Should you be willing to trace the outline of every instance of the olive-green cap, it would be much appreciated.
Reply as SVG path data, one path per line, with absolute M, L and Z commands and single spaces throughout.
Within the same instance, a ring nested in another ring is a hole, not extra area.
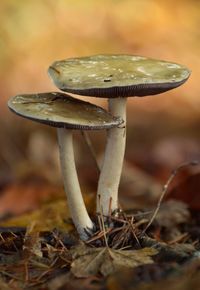
M 160 60 L 140 56 L 130 55 L 96 55 L 92 56 L 76 58 L 71 58 L 55 62 L 50 66 L 48 71 L 56 86 L 61 90 L 81 95 L 112 98 L 117 97 L 142 96 L 158 94 L 177 87 L 184 83 L 188 79 L 190 72 L 186 67 L 176 63 Z
M 121 119 L 114 117 L 105 110 L 100 107 L 90 103 L 72 97 L 66 94 L 57 92 L 49 92 L 51 93 L 30 94 L 18 95 L 12 98 L 8 102 L 8 106 L 10 110 L 19 115 L 25 118 L 29 119 L 52 126 L 56 127 L 74 129 L 79 129 L 92 130 L 105 129 L 109 128 L 116 127 L 123 123 Z

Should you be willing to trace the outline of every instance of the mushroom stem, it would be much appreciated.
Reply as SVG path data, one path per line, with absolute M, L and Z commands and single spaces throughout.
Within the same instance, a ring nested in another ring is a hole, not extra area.
M 57 129 L 59 147 L 61 168 L 63 177 L 64 186 L 67 197 L 68 205 L 73 221 L 81 239 L 86 241 L 89 237 L 89 233 L 93 230 L 94 226 L 89 216 L 82 196 L 77 174 L 75 163 L 74 155 L 73 144 L 72 130 L 60 128 Z
M 100 212 L 102 209 L 103 215 L 107 216 L 115 210 L 118 209 L 118 191 L 124 158 L 126 139 L 126 98 L 114 98 L 109 100 L 109 110 L 112 115 L 116 117 L 119 117 L 124 120 L 124 122 L 121 127 L 112 128 L 108 130 L 107 141 L 105 152 L 103 165 L 101 171 L 98 185 L 97 196 L 97 212 Z

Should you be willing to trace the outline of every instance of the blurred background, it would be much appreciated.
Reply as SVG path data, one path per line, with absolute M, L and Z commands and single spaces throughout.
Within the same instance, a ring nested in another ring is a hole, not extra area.
M 152 184 L 157 188 L 165 181 L 170 171 L 182 162 L 200 158 L 200 89 L 199 85 L 200 67 L 199 51 L 200 47 L 200 1 L 194 0 L 59 0 L 20 0 L 0 0 L 0 141 L 0 216 L 7 214 L 20 213 L 37 207 L 43 202 L 47 202 L 63 195 L 59 166 L 55 129 L 40 125 L 16 116 L 8 111 L 6 103 L 9 97 L 21 93 L 44 92 L 57 90 L 52 83 L 47 74 L 47 68 L 55 60 L 101 53 L 142 55 L 176 62 L 187 66 L 192 72 L 190 79 L 183 86 L 165 94 L 143 98 L 129 98 L 128 105 L 128 125 L 126 159 L 121 188 L 128 200 L 133 194 L 137 195 L 144 185 L 146 191 L 150 188 L 154 191 Z M 84 192 L 95 192 L 98 174 L 95 164 L 81 135 L 76 132 L 75 137 L 75 149 L 81 184 Z M 98 158 L 101 159 L 105 143 L 105 132 L 92 132 L 91 136 Z M 86 98 L 91 101 L 106 107 L 105 100 Z M 188 169 L 189 173 L 194 169 Z

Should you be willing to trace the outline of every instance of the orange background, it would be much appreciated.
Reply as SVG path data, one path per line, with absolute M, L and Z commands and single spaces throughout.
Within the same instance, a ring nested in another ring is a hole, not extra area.
M 31 167 L 34 159 L 37 168 L 42 163 L 48 164 L 57 159 L 56 143 L 50 146 L 51 142 L 55 142 L 55 131 L 45 127 L 20 118 L 9 112 L 6 103 L 7 99 L 11 96 L 22 93 L 41 92 L 57 90 L 47 75 L 47 68 L 55 60 L 72 57 L 102 53 L 119 53 L 143 55 L 176 62 L 187 66 L 193 71 L 190 79 L 181 87 L 162 95 L 143 98 L 130 98 L 128 104 L 128 131 L 127 150 L 128 156 L 137 156 L 133 152 L 134 142 L 140 143 L 139 147 L 146 144 L 157 146 L 157 142 L 160 137 L 171 136 L 193 138 L 196 152 L 199 145 L 200 109 L 200 88 L 199 84 L 200 68 L 200 59 L 199 55 L 200 45 L 200 2 L 192 0 L 82 0 L 0 0 L 0 7 L 0 160 L 1 180 L 10 176 L 16 176 L 25 162 Z M 102 153 L 104 143 L 100 141 L 106 136 L 100 134 L 93 139 L 97 144 L 97 151 Z M 93 99 L 89 99 L 106 107 L 106 100 Z M 172 148 L 178 146 L 176 142 L 172 140 Z M 186 158 L 187 154 L 183 155 L 178 161 Z M 179 140 L 179 146 L 184 142 Z M 167 115 L 167 122 L 163 121 Z M 163 149 L 167 156 L 167 149 Z M 143 156 L 150 152 L 145 151 Z
M 137 54 L 174 61 L 188 66 L 192 71 L 192 76 L 186 85 L 168 94 L 174 97 L 164 96 L 143 101 L 143 107 L 164 107 L 173 111 L 190 110 L 198 113 L 200 108 L 199 87 L 200 64 L 199 51 L 200 42 L 199 37 L 200 1 L 179 0 L 175 1 L 169 0 L 98 0 L 60 0 L 56 1 L 50 0 L 21 1 L 13 0 L 1 0 L 0 7 L 1 12 L 0 23 L 0 81 L 1 111 L 5 109 L 5 102 L 8 97 L 22 92 L 41 92 L 55 89 L 48 77 L 46 72 L 49 65 L 55 60 L 69 57 L 103 53 L 118 53 Z M 187 105 L 185 109 L 183 103 Z

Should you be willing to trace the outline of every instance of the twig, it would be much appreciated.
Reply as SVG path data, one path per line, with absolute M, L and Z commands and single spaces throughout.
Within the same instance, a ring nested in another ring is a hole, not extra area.
M 100 231 L 102 231 L 103 230 L 102 225 L 101 215 L 100 217 L 98 213 L 97 218 L 98 216 L 98 220 Z M 101 208 L 100 202 L 100 198 L 101 198 L 99 194 L 97 197 L 97 203 L 98 203 L 97 207 L 100 208 Z
M 100 207 L 100 215 L 102 223 L 104 238 L 105 242 L 107 249 L 108 247 L 108 243 L 106 235 L 105 227 L 103 214 L 102 209 L 102 207 Z
M 139 246 L 141 247 L 140 243 L 135 233 L 135 227 L 133 225 L 134 218 L 132 215 L 131 221 L 128 221 L 131 228 L 131 230 L 132 234 L 136 241 Z
M 56 244 L 57 248 L 59 244 L 60 244 L 62 248 L 61 247 L 60 253 L 60 257 L 61 255 L 61 254 L 68 251 L 67 247 L 65 246 L 62 240 L 58 235 L 58 234 L 53 231 L 52 232 L 52 233 L 56 241 Z
M 158 201 L 157 206 L 150 220 L 145 228 L 142 232 L 141 235 L 143 235 L 147 230 L 153 222 L 159 210 L 163 199 L 168 189 L 169 185 L 170 185 L 174 178 L 180 170 L 188 166 L 195 166 L 199 164 L 199 162 L 197 161 L 190 161 L 192 162 L 187 162 L 180 165 L 174 170 L 172 172 L 170 176 L 165 184 L 161 193 L 161 195 Z
M 189 234 L 188 233 L 184 233 L 180 235 L 179 236 L 172 240 L 168 241 L 168 244 L 171 245 L 179 242 L 183 240 L 183 239 L 186 240 L 184 239 L 189 237 Z
M 104 237 L 104 233 L 103 230 L 99 232 L 98 233 L 98 234 L 90 239 L 84 242 L 87 244 L 90 244 L 95 241 L 101 239 L 99 238 Z M 107 234 L 111 232 L 111 228 L 108 228 L 110 229 L 106 230 L 105 234 Z

